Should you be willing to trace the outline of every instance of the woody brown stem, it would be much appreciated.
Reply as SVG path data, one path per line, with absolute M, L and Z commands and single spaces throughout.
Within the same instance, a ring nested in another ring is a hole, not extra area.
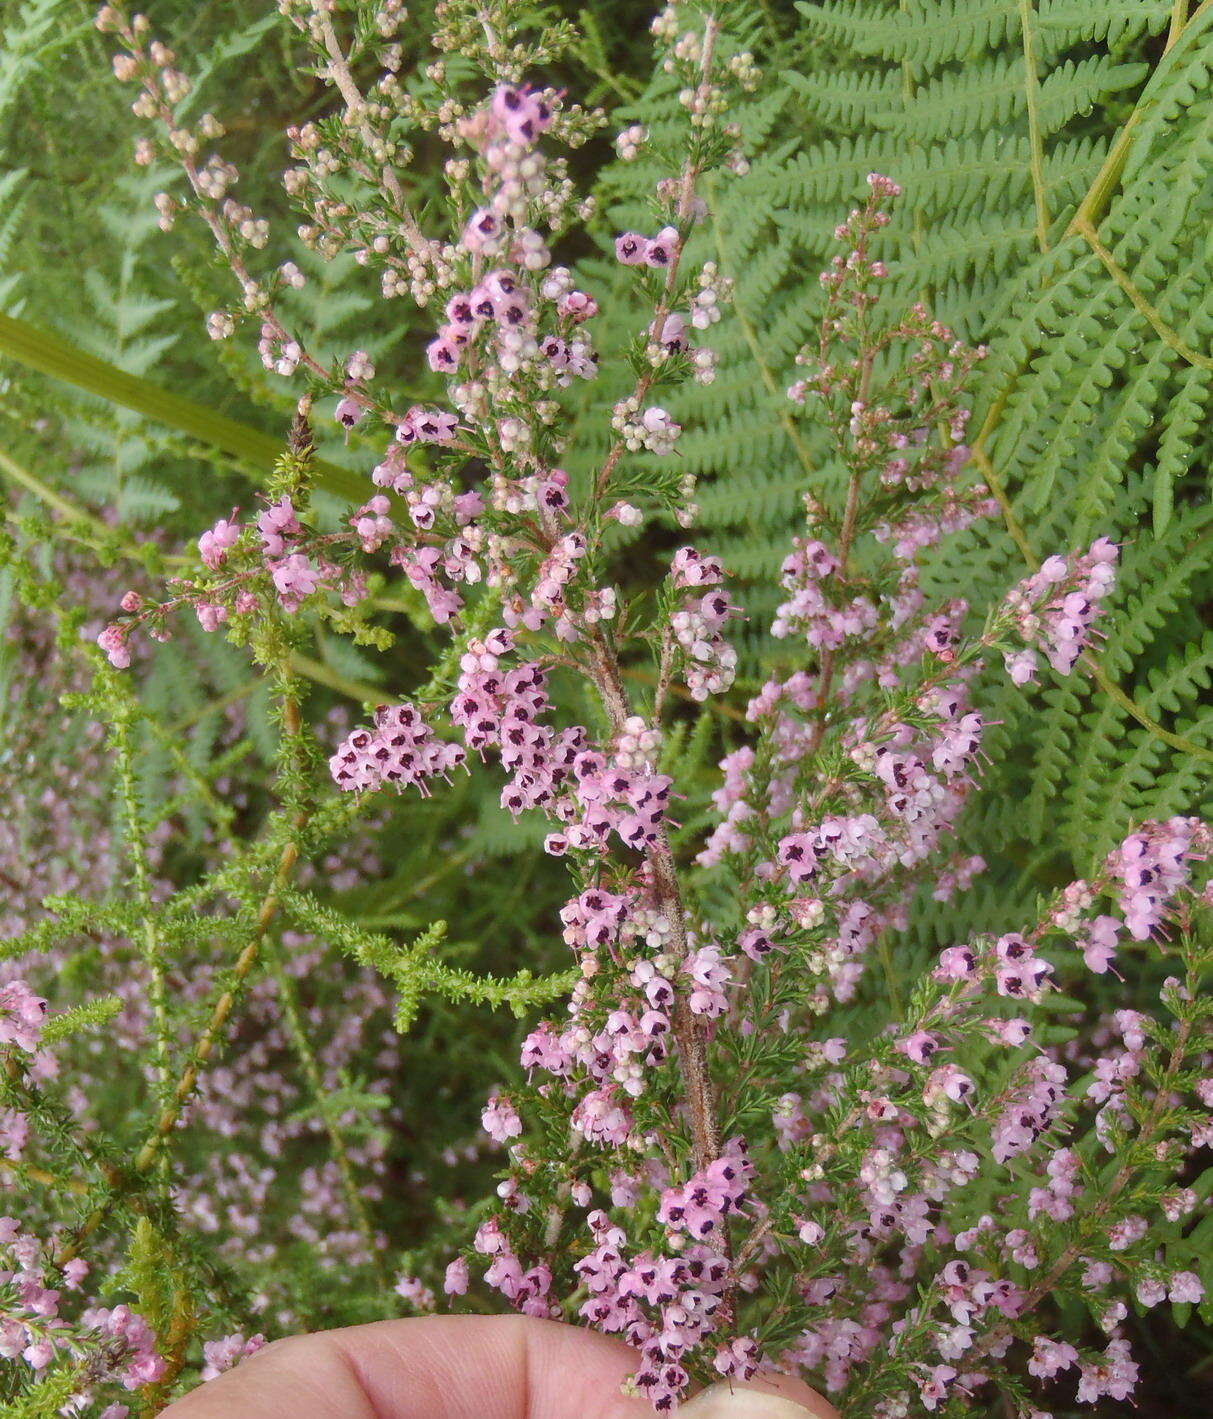
M 675 1000 L 670 1019 L 688 1112 L 695 1169 L 699 1171 L 720 1155 L 720 1136 L 713 1089 L 707 1062 L 707 1038 L 703 1021 L 691 1012 L 684 990 L 674 981 Z M 664 825 L 658 832 L 655 844 L 645 852 L 659 908 L 670 929 L 674 952 L 681 965 L 689 955 L 683 903 L 675 862 Z M 603 637 L 591 642 L 591 677 L 616 735 L 630 712 L 617 658 Z

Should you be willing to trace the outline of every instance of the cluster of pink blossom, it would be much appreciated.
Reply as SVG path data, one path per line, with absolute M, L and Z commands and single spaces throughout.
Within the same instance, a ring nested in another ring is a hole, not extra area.
M 211 1379 L 233 1367 L 241 1360 L 263 1348 L 266 1342 L 264 1335 L 256 1334 L 247 1338 L 239 1331 L 226 1336 L 203 1344 L 203 1364 L 200 1377 L 205 1381 Z
M 452 292 L 445 305 L 446 320 L 426 350 L 430 368 L 451 375 L 468 364 L 476 350 L 507 377 L 527 368 L 536 373 L 542 361 L 553 384 L 566 383 L 572 375 L 587 379 L 597 374 L 597 358 L 586 335 L 572 333 L 597 311 L 596 303 L 586 293 L 573 289 L 563 268 L 551 273 L 536 291 L 523 274 L 542 271 L 551 264 L 545 238 L 531 222 L 531 207 L 541 199 L 547 186 L 546 161 L 536 141 L 553 120 L 552 97 L 521 87 L 501 84 L 486 107 L 463 122 L 461 136 L 483 155 L 488 200 L 466 220 L 459 244 L 477 269 L 482 261 L 506 258 L 511 263 L 480 275 L 473 286 Z M 557 330 L 540 335 L 538 298 L 556 306 Z
M 301 524 L 291 497 L 286 494 L 262 508 L 251 528 L 236 521 L 237 512 L 219 520 L 198 538 L 199 557 L 212 577 L 177 579 L 178 593 L 165 602 L 152 602 L 129 590 L 120 601 L 124 617 L 105 626 L 96 639 L 114 668 L 127 668 L 131 663 L 130 633 L 143 625 L 154 639 L 168 639 L 167 621 L 178 609 L 191 606 L 203 630 L 214 633 L 232 617 L 252 618 L 264 611 L 268 598 L 287 614 L 297 613 L 305 601 L 318 591 L 331 587 L 346 607 L 355 605 L 367 594 L 363 573 L 344 570 L 326 556 L 329 550 L 344 539 L 341 535 L 311 536 Z M 384 516 L 386 506 L 367 505 L 350 520 L 357 542 L 369 550 L 391 531 L 391 523 Z
M 37 1055 L 46 1011 L 46 1001 L 34 993 L 23 980 L 13 980 L 0 987 L 0 1046 L 11 1045 L 28 1055 Z
M 1035 678 L 1038 664 L 1036 649 L 1042 650 L 1052 668 L 1060 674 L 1070 674 L 1091 637 L 1093 624 L 1101 611 L 1101 604 L 1113 587 L 1118 548 L 1105 537 L 1094 541 L 1086 554 L 1048 557 L 1036 572 L 1017 585 L 1007 596 L 1006 607 L 1017 635 L 1026 643 L 1024 649 L 1006 654 L 1006 668 L 1014 683 L 1021 685 Z
M 1125 928 L 1134 940 L 1146 940 L 1161 927 L 1168 904 L 1187 877 L 1187 863 L 1196 853 L 1207 852 L 1207 835 L 1198 819 L 1176 816 L 1164 822 L 1148 825 L 1128 837 L 1108 858 L 1105 867 L 1117 884 L 1119 906 L 1124 915 Z
M 737 663 L 737 652 L 723 634 L 725 626 L 739 613 L 721 588 L 725 573 L 717 558 L 700 554 L 696 549 L 687 547 L 676 552 L 671 564 L 670 581 L 674 587 L 696 593 L 684 599 L 671 616 L 670 626 L 683 655 L 687 686 L 693 698 L 701 701 L 728 690 L 734 681 Z M 697 594 L 701 588 L 708 588 L 701 597 Z
M 0 1057 L 11 1060 L 10 1067 L 32 1083 L 54 1077 L 57 1072 L 57 1061 L 50 1052 L 39 1047 L 47 1002 L 35 994 L 24 980 L 12 979 L 0 987 Z M 14 1163 L 20 1160 L 29 1141 L 31 1129 L 28 1113 L 20 1107 L 0 1108 L 0 1157 Z
M 690 1377 L 683 1363 L 686 1353 L 710 1337 L 726 1304 L 727 1257 L 709 1246 L 692 1242 L 674 1255 L 659 1255 L 643 1250 L 626 1256 L 627 1234 L 599 1211 L 590 1213 L 586 1223 L 597 1245 L 576 1263 L 575 1273 L 590 1295 L 579 1308 L 582 1317 L 607 1333 L 622 1333 L 639 1352 L 639 1366 L 630 1384 L 661 1413 L 674 1408 Z M 741 1360 L 732 1372 L 747 1379 L 756 1367 Z
M 1018 1067 L 1010 1084 L 986 1100 L 975 1091 L 972 1079 L 952 1064 L 937 1065 L 940 1050 L 959 1047 L 970 1029 L 1006 1049 L 1018 1050 L 1034 1036 L 1028 1020 L 983 1014 L 991 995 L 1018 999 L 1046 988 L 1050 970 L 1031 943 L 1056 927 L 1064 903 L 1096 896 L 1090 889 L 1060 894 L 1059 905 L 1032 933 L 1006 935 L 989 946 L 951 947 L 942 953 L 936 976 L 951 987 L 911 1032 L 897 1036 L 893 1048 L 916 1070 L 860 1063 L 849 1071 L 831 1069 L 816 1092 L 783 1096 L 777 1117 L 784 1148 L 810 1164 L 802 1176 L 811 1181 L 797 1224 L 799 1239 L 813 1247 L 852 1213 L 848 1262 L 804 1286 L 805 1297 L 832 1314 L 815 1320 L 787 1355 L 822 1371 L 833 1389 L 853 1388 L 857 1367 L 870 1366 L 885 1345 L 894 1355 L 907 1341 L 902 1321 L 888 1331 L 889 1303 L 904 1302 L 916 1293 L 902 1278 L 920 1274 L 918 1295 L 934 1296 L 948 1315 L 923 1331 L 940 1360 L 916 1367 L 914 1396 L 930 1413 L 954 1397 L 972 1396 L 989 1377 L 983 1358 L 1004 1356 L 1042 1292 L 1007 1274 L 1009 1265 L 1030 1274 L 1069 1264 L 1053 1226 L 1082 1212 L 1086 1189 L 1099 1190 L 1098 1176 L 1085 1172 L 1074 1149 L 1057 1144 L 1070 1078 L 1064 1063 L 1046 1051 Z M 1022 1226 L 1010 1226 L 989 1213 L 951 1235 L 941 1204 L 979 1175 L 980 1154 L 947 1144 L 961 1103 L 976 1108 L 973 1125 L 986 1129 L 998 1164 L 1035 1150 L 1048 1183 L 1032 1190 Z M 1109 1301 L 1102 1314 L 1113 1337 L 1104 1355 L 1072 1355 L 1089 1401 L 1130 1393 L 1135 1366 L 1115 1329 L 1125 1317 L 1123 1304 Z M 1122 1022 L 1132 1042 L 1120 1064 L 1106 1056 L 1107 1086 L 1093 1085 L 1087 1097 L 1129 1125 L 1124 1090 L 1137 1087 L 1145 1038 L 1132 1020 Z M 1094 1251 L 1143 1253 L 1148 1246 L 1146 1226 L 1105 1196 L 1099 1213 L 1108 1219 L 1089 1228 L 1081 1245 Z M 872 1121 L 876 1142 L 851 1178 L 835 1134 L 814 1133 L 813 1118 L 837 1117 L 841 1109 L 858 1125 L 861 1116 Z M 1042 1378 L 1063 1368 L 1070 1351 L 1040 1339 L 1029 1372 Z M 1113 1286 L 1119 1268 L 1090 1260 L 1088 1251 L 1083 1283 L 1090 1294 Z M 1193 848 L 1170 883 L 1164 910 L 1174 910 L 1203 842 L 1194 832 Z M 913 1140 L 920 1126 L 908 1088 L 919 1088 L 928 1110 L 930 1147 L 921 1152 Z M 901 1273 L 873 1265 L 873 1246 L 901 1245 Z M 1200 1296 L 1199 1282 L 1187 1272 L 1174 1274 L 1176 1294 Z M 844 1062 L 837 1041 L 818 1051 L 816 1069 Z M 878 1390 L 890 1415 L 907 1399 Z M 1191 1129 L 1186 1148 L 1200 1147 L 1201 1126 Z
M 354 729 L 329 760 L 330 773 L 339 787 L 349 790 L 372 790 L 387 786 L 400 790 L 414 785 L 424 794 L 428 793 L 427 781 L 435 776 L 447 778 L 464 760 L 464 751 L 458 746 L 438 739 L 415 706 L 405 704 L 378 708 L 371 729 Z

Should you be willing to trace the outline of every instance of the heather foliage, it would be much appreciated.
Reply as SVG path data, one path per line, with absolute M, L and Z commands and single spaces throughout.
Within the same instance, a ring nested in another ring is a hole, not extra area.
M 1156 1390 L 1157 1345 L 1210 1306 L 1210 910 L 1205 526 L 1207 307 L 1188 250 L 1207 205 L 1207 6 L 995 4 L 978 23 L 958 4 L 668 5 L 645 31 L 510 0 L 445 0 L 432 6 L 287 0 L 199 58 L 120 5 L 95 17 L 136 125 L 131 194 L 156 220 L 97 219 L 121 246 L 119 299 L 92 280 L 116 333 L 84 342 L 132 376 L 171 363 L 190 409 L 0 326 L 11 354 L 123 404 L 84 416 L 14 381 L 13 412 L 50 471 L 0 455 L 17 488 L 3 536 L 6 939 L 0 949 L 0 1394 L 14 1415 L 155 1413 L 180 1391 L 292 1329 L 434 1310 L 514 1309 L 617 1333 L 636 1351 L 629 1388 L 666 1412 L 704 1380 L 788 1369 L 825 1388 L 847 1416 L 1102 1413 Z M 293 102 L 281 194 L 221 108 L 217 75 L 273 33 L 259 63 Z M 53 3 L 8 41 L 14 74 L 38 51 Z M 177 285 L 143 269 L 152 225 L 178 257 Z M 244 480 L 269 434 L 280 451 Z

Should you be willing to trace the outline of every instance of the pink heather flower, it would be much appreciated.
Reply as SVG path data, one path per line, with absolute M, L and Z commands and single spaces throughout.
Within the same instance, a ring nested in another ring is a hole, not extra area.
M 10 1044 L 27 1053 L 32 1053 L 37 1049 L 46 1013 L 46 1001 L 35 994 L 23 980 L 13 980 L 0 987 L 0 1045 Z
M 572 1126 L 590 1142 L 605 1146 L 620 1146 L 627 1140 L 631 1127 L 631 1114 L 612 1090 L 595 1090 L 585 1095 L 574 1110 L 571 1120 Z
M 72 1258 L 63 1265 L 62 1272 L 65 1284 L 69 1290 L 78 1290 L 84 1278 L 89 1272 L 89 1264 L 81 1258 Z
M 945 1365 L 936 1365 L 918 1378 L 919 1395 L 924 1408 L 932 1412 L 948 1398 L 948 1388 L 957 1375 L 955 1368 Z
M 105 653 L 111 665 L 118 669 L 128 668 L 132 660 L 126 638 L 126 629 L 116 623 L 111 623 L 105 627 L 97 637 L 96 643 Z
M 23 1349 L 22 1355 L 31 1368 L 36 1371 L 44 1368 L 49 1365 L 54 1357 L 54 1347 L 49 1339 L 40 1339 L 32 1342 Z
M 11 1161 L 19 1161 L 29 1141 L 30 1133 L 29 1121 L 26 1115 L 14 1109 L 0 1109 L 0 1154 Z
M 351 428 L 361 420 L 365 413 L 365 409 L 362 403 L 350 395 L 346 395 L 340 399 L 334 410 L 334 418 L 347 429 Z
M 598 314 L 599 307 L 596 301 L 586 293 L 578 290 L 572 290 L 559 299 L 557 307 L 559 315 L 576 323 L 583 323 Z
M 446 776 L 464 761 L 464 751 L 458 746 L 438 739 L 415 707 L 404 704 L 396 706 L 382 706 L 375 712 L 373 727 L 355 729 L 342 743 L 329 761 L 330 772 L 338 787 L 347 791 L 367 791 L 389 786 L 401 790 L 411 784 L 427 795 L 426 779 Z
M 1137 1364 L 1132 1360 L 1127 1342 L 1122 1339 L 1113 1339 L 1108 1344 L 1102 1364 L 1080 1365 L 1080 1378 L 1076 1396 L 1079 1403 L 1094 1403 L 1105 1396 L 1121 1401 L 1129 1400 L 1135 1388 L 1139 1371 Z
M 195 604 L 195 611 L 200 625 L 205 632 L 212 633 L 228 619 L 228 608 L 221 603 L 199 602 Z
M 757 1342 L 751 1337 L 741 1336 L 719 1346 L 713 1358 L 713 1366 L 719 1374 L 745 1382 L 752 1378 L 757 1372 L 761 1353 Z
M 1036 1336 L 1034 1342 L 1033 1353 L 1028 1362 L 1029 1373 L 1039 1378 L 1050 1379 L 1065 1370 L 1074 1366 L 1078 1360 L 1078 1353 L 1072 1345 L 1062 1342 L 1057 1342 L 1048 1337 Z
M 421 406 L 413 406 L 398 423 L 396 437 L 403 445 L 415 442 L 441 444 L 446 444 L 453 441 L 458 425 L 457 416 L 447 411 L 427 409 Z
M 432 1291 L 417 1278 L 402 1274 L 397 1280 L 393 1290 L 404 1300 L 415 1309 L 425 1312 L 433 1311 L 435 1307 L 435 1297 Z
M 1007 673 L 1016 686 L 1022 686 L 1034 680 L 1038 669 L 1038 661 L 1035 652 L 1029 649 L 1008 653 L 1004 656 L 1004 662 Z
M 307 556 L 301 553 L 295 553 L 272 567 L 272 578 L 281 602 L 285 609 L 294 610 L 301 600 L 315 591 L 323 579 L 323 574 L 311 564 Z
M 225 558 L 227 551 L 237 542 L 241 529 L 239 524 L 230 519 L 221 518 L 209 529 L 201 535 L 198 541 L 199 552 L 202 560 L 209 569 L 214 570 L 218 568 Z M 237 515 L 233 509 L 232 520 Z
M 1100 915 L 1087 924 L 1085 935 L 1079 938 L 1077 945 L 1082 949 L 1085 963 L 1092 972 L 1102 974 L 1106 972 L 1115 956 L 1116 943 L 1121 924 L 1117 919 L 1106 915 Z
M 519 1136 L 522 1131 L 522 1122 L 512 1103 L 504 1095 L 494 1094 L 482 1112 L 482 1121 L 484 1129 L 496 1142 L 504 1144 L 511 1138 Z
M 636 233 L 626 233 L 616 238 L 615 245 L 615 253 L 618 261 L 626 265 L 641 265 L 645 263 L 647 239 Z
M 621 526 L 632 527 L 640 526 L 643 522 L 643 513 L 633 505 L 620 501 L 608 509 L 604 515 L 617 521 Z
M 1164 921 L 1175 893 L 1189 881 L 1189 859 L 1207 852 L 1207 835 L 1197 819 L 1174 817 L 1165 822 L 1145 824 L 1109 855 L 1106 865 L 1113 878 L 1119 882 L 1118 903 L 1124 915 L 1126 928 L 1134 940 L 1146 940 Z
M 939 1040 L 929 1032 L 919 1031 L 899 1041 L 896 1047 L 916 1064 L 924 1064 L 936 1054 L 940 1047 Z
M 362 549 L 368 553 L 377 550 L 392 533 L 394 525 L 388 514 L 391 506 L 387 497 L 381 494 L 372 498 L 347 520 L 358 536 Z
M 464 1258 L 460 1257 L 449 1263 L 445 1270 L 443 1288 L 446 1295 L 451 1296 L 462 1295 L 466 1293 L 469 1285 L 469 1271 L 467 1262 Z
M 743 1152 L 725 1154 L 697 1173 L 683 1187 L 671 1187 L 663 1190 L 657 1218 L 673 1231 L 684 1231 L 699 1242 L 720 1235 L 724 1218 L 739 1209 L 746 1200 L 753 1169 Z
M 961 1103 L 973 1093 L 974 1087 L 972 1079 L 957 1067 L 946 1063 L 930 1073 L 923 1090 L 924 1102 L 931 1105 L 941 1098 L 945 1098 L 954 1103 Z
M 688 349 L 688 341 L 686 337 L 687 322 L 683 316 L 677 312 L 672 312 L 664 318 L 660 330 L 655 331 L 655 342 L 668 351 L 675 353 Z
M 269 505 L 258 515 L 257 525 L 265 555 L 269 557 L 280 557 L 287 551 L 287 538 L 297 536 L 302 531 L 289 497 L 283 497 L 277 502 Z
M 1169 1298 L 1173 1304 L 1198 1304 L 1204 1297 L 1204 1285 L 1195 1273 L 1185 1271 L 1172 1274 L 1169 1285 Z
M 110 1310 L 99 1308 L 87 1310 L 81 1316 L 82 1326 L 112 1341 L 123 1354 L 118 1378 L 125 1389 L 134 1390 L 156 1381 L 164 1373 L 165 1361 L 155 1352 L 155 1336 L 147 1322 L 125 1305 L 119 1305 Z
M 519 147 L 528 148 L 551 122 L 552 114 L 549 105 L 527 86 L 500 85 L 494 92 L 490 106 L 490 113 L 495 126 L 504 132 L 509 141 Z
M 670 577 L 676 587 L 707 587 L 719 585 L 724 579 L 723 567 L 717 558 L 705 555 L 690 546 L 678 550 L 672 559 Z
M 678 233 L 675 228 L 668 226 L 660 231 L 656 237 L 646 242 L 643 251 L 643 261 L 645 265 L 656 268 L 666 268 L 676 259 L 679 249 Z
M 256 1334 L 246 1340 L 242 1332 L 235 1332 L 218 1340 L 203 1342 L 203 1363 L 201 1374 L 202 1381 L 208 1381 L 234 1367 L 240 1360 L 253 1354 L 265 1346 L 266 1342 L 264 1335 Z
M 465 250 L 473 254 L 497 250 L 502 238 L 504 229 L 500 218 L 487 208 L 482 208 L 474 212 L 464 228 L 461 240 Z M 431 361 L 431 368 L 438 367 Z
M 1144 1237 L 1150 1228 L 1147 1219 L 1139 1214 L 1120 1219 L 1108 1229 L 1108 1243 L 1110 1250 L 1116 1252 L 1125 1250 Z
M 437 338 L 427 345 L 427 360 L 431 369 L 439 373 L 450 373 L 458 368 L 461 357 L 459 347 L 449 339 Z

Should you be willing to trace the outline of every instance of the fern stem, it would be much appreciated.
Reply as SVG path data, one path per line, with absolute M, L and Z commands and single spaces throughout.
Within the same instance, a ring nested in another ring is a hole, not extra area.
M 1084 218 L 1075 218 L 1073 227 L 1088 243 L 1118 287 L 1123 291 L 1134 307 L 1148 322 L 1162 341 L 1191 365 L 1213 372 L 1213 359 L 1193 349 L 1163 319 L 1158 311 L 1134 283 L 1099 238 L 1093 226 Z
M 0 450 L 0 469 L 15 483 L 32 493 L 40 500 L 70 521 L 90 526 L 98 535 L 108 534 L 111 530 L 95 516 L 77 507 L 32 473 L 17 463 L 4 451 Z
M 1170 50 L 1181 34 L 1188 21 L 1188 12 L 1189 0 L 1173 0 L 1170 22 L 1164 53 Z
M 1077 234 L 1083 221 L 1096 228 L 1119 181 L 1129 154 L 1133 133 L 1145 114 L 1149 99 L 1149 83 L 1123 125 L 1090 187 L 1079 204 L 1065 234 Z M 1172 12 L 1171 25 L 1164 51 L 1164 62 L 1180 39 L 1213 7 L 1213 0 L 1204 0 L 1185 22 L 1180 12 L 1186 10 L 1186 5 L 1177 0 Z
M 1017 0 L 1022 36 L 1025 94 L 1029 130 L 1030 168 L 1036 217 L 1036 234 L 1038 247 L 1043 254 L 1049 251 L 1048 231 L 1050 223 L 1044 172 L 1043 142 L 1038 109 L 1039 87 L 1032 22 L 1034 13 L 1032 0 Z
M 981 439 L 984 435 L 984 431 L 970 448 L 970 456 L 981 471 L 983 480 L 999 505 L 1007 529 L 1028 566 L 1034 572 L 1039 566 L 1039 561 L 1032 549 L 1025 531 L 1014 510 L 1006 489 L 981 445 Z
M 1181 736 L 1168 731 L 1154 720 L 1111 679 L 1101 665 L 1088 655 L 1084 658 L 1093 681 L 1128 714 L 1152 734 L 1176 750 L 1200 759 L 1213 762 L 1213 752 Z

